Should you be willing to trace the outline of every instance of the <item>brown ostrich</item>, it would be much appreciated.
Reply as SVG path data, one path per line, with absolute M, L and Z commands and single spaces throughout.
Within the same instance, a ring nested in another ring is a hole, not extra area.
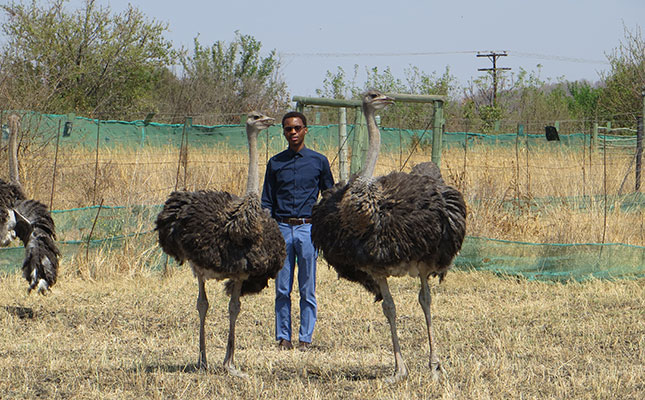
M 455 189 L 445 184 L 436 165 L 432 163 L 419 164 L 409 173 L 395 172 L 376 178 L 372 177 L 380 146 L 380 133 L 374 118 L 375 111 L 393 103 L 393 99 L 377 91 L 368 91 L 363 98 L 363 109 L 368 123 L 369 147 L 365 166 L 359 175 L 351 177 L 348 183 L 339 183 L 324 193 L 320 202 L 314 207 L 312 217 L 312 238 L 315 245 L 341 278 L 360 283 L 376 297 L 376 301 L 383 300 L 382 307 L 390 326 L 395 359 L 395 374 L 389 381 L 398 381 L 407 377 L 408 372 L 401 353 L 397 332 L 395 304 L 388 288 L 387 277 L 409 275 L 420 279 L 421 287 L 418 299 L 424 312 L 430 349 L 429 364 L 434 379 L 439 379 L 441 368 L 434 342 L 430 310 L 431 297 L 428 282 L 430 276 L 444 277 L 454 257 L 460 249 L 465 235 L 466 208 L 462 195 Z
M 156 221 L 156 227 L 162 249 L 181 263 L 188 260 L 198 281 L 199 291 L 197 304 L 200 320 L 199 358 L 198 363 L 200 369 L 207 369 L 204 325 L 209 305 L 204 284 L 207 279 L 228 279 L 224 289 L 230 297 L 229 308 L 229 334 L 223 366 L 233 376 L 248 377 L 234 366 L 235 334 L 235 323 L 240 310 L 240 296 L 257 293 L 267 286 L 268 280 L 275 277 L 282 266 L 286 253 L 284 241 L 277 224 L 266 211 L 261 208 L 259 197 L 257 146 L 258 132 L 273 125 L 274 119 L 253 111 L 248 116 L 246 127 L 249 146 L 249 164 L 246 194 L 242 198 L 223 191 L 178 191 L 171 193 Z

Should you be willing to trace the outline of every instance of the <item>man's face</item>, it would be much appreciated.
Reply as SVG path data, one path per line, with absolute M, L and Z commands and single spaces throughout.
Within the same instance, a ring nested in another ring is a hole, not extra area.
M 296 150 L 300 150 L 303 145 L 305 136 L 308 131 L 303 122 L 299 117 L 292 117 L 285 120 L 283 126 L 283 131 L 284 135 L 288 142 L 290 148 Z

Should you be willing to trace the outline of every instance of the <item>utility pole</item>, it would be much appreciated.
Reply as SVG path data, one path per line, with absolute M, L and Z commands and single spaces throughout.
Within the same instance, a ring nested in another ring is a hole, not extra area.
M 491 60 L 493 67 L 491 68 L 479 68 L 478 71 L 492 71 L 493 81 L 493 107 L 496 107 L 497 91 L 497 71 L 510 70 L 512 68 L 504 67 L 497 68 L 497 58 L 508 55 L 506 51 L 498 53 L 493 51 L 486 53 L 478 52 L 477 57 L 487 57 Z

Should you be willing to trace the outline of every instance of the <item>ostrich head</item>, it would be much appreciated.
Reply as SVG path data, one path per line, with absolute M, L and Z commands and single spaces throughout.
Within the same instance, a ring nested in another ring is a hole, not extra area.
M 369 141 L 369 145 L 364 167 L 359 176 L 365 178 L 372 178 L 380 148 L 380 132 L 375 120 L 375 111 L 382 109 L 394 103 L 394 99 L 376 90 L 369 90 L 362 95 L 362 107 L 366 119 Z
M 259 112 L 255 111 L 252 111 L 247 114 L 246 127 L 247 125 L 247 132 L 252 131 L 258 132 L 262 130 L 266 129 L 274 124 L 275 119 L 267 116 Z
M 256 111 L 252 111 L 247 114 L 246 127 L 249 149 L 249 160 L 247 186 L 246 193 L 255 195 L 259 195 L 259 185 L 258 181 L 259 177 L 258 167 L 257 140 L 258 133 L 262 130 L 266 129 L 274 124 L 275 119 Z
M 362 103 L 363 109 L 366 114 L 373 111 L 383 109 L 390 105 L 394 104 L 394 99 L 385 95 L 381 92 L 377 90 L 369 90 L 362 95 Z

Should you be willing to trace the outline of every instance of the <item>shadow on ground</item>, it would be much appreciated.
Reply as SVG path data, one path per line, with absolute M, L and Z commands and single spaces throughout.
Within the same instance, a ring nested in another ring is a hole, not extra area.
M 33 309 L 28 307 L 14 306 L 4 306 L 3 308 L 10 314 L 14 315 L 22 319 L 33 319 L 34 317 L 34 313 Z

